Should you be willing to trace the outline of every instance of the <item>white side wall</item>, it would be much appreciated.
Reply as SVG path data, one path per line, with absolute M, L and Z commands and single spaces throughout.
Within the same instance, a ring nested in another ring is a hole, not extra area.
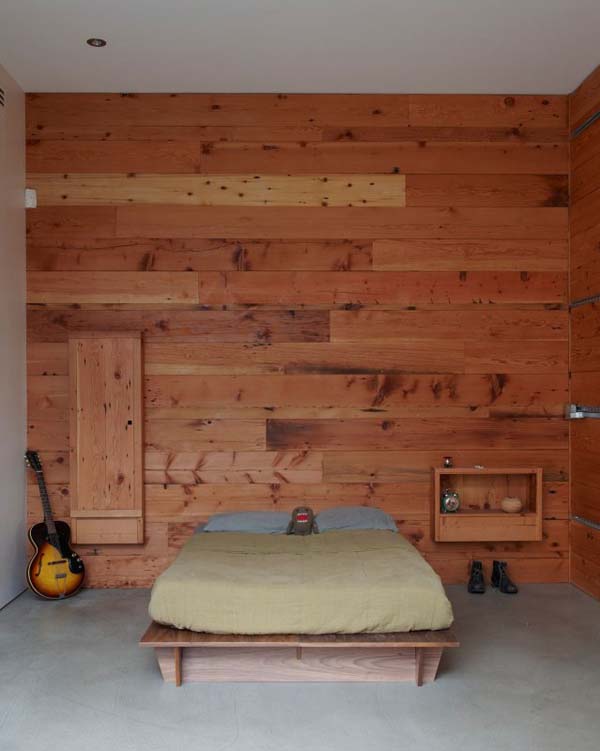
M 25 101 L 23 92 L 0 65 L 0 87 L 4 90 L 5 106 L 0 108 L 0 608 L 25 588 L 26 531 L 24 454 L 26 439 L 25 306 L 25 222 L 24 199 L 25 175 Z

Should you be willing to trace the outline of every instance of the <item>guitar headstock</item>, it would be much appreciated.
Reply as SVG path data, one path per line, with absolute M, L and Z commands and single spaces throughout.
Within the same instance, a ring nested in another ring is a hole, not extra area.
M 36 451 L 31 451 L 27 450 L 25 456 L 25 460 L 26 466 L 30 468 L 37 473 L 42 471 L 42 464 Z

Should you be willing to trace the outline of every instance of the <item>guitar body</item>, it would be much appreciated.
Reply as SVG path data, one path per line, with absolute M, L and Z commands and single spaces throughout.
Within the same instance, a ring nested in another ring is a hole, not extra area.
M 29 539 L 35 550 L 27 569 L 27 578 L 30 588 L 38 595 L 46 599 L 64 599 L 77 593 L 83 584 L 85 573 L 84 565 L 80 558 L 70 547 L 70 529 L 67 523 L 60 521 L 55 521 L 56 535 L 50 536 L 45 522 L 37 523 L 29 529 Z

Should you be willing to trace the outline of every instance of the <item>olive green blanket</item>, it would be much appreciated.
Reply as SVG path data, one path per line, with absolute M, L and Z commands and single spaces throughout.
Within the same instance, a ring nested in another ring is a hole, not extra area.
M 302 537 L 298 536 L 234 533 L 196 533 L 185 545 L 175 561 L 155 582 L 148 611 L 155 621 L 179 628 L 217 633 L 256 634 L 283 633 L 317 634 L 322 633 L 394 632 L 449 628 L 453 619 L 451 607 L 439 578 L 412 545 L 399 534 L 389 531 L 338 531 Z

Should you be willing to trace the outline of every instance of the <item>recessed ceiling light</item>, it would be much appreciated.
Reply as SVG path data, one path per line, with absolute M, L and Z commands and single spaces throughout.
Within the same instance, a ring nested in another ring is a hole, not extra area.
M 107 41 L 101 38 L 90 38 L 86 40 L 87 44 L 93 47 L 103 47 L 107 45 Z

